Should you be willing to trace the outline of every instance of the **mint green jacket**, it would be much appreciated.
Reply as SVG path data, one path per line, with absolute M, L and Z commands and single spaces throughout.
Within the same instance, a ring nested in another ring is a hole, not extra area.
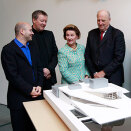
M 77 46 L 76 50 L 74 50 L 66 44 L 65 45 L 65 46 L 58 51 L 58 61 L 59 69 L 61 73 L 62 76 L 61 83 L 65 83 L 72 84 L 70 83 L 74 82 L 84 79 L 85 75 L 86 75 L 90 76 L 89 75 L 88 71 L 85 65 L 85 57 L 84 59 L 85 47 L 83 45 L 77 44 Z

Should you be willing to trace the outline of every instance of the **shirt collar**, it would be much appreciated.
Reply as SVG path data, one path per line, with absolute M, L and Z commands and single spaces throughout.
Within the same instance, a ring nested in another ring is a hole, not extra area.
M 21 43 L 20 41 L 15 38 L 14 41 L 20 48 L 29 46 L 29 42 L 27 42 L 26 46 Z
M 33 28 L 33 24 L 32 26 L 32 30 L 34 34 L 41 34 L 45 31 L 44 30 L 42 31 L 38 31 Z
M 106 34 L 107 30 L 103 32 L 103 38 L 105 34 Z
M 33 24 L 32 26 L 32 31 L 35 33 L 39 33 L 33 28 Z
M 66 45 L 65 45 L 68 50 L 70 51 L 74 51 L 74 49 L 67 45 L 67 42 Z M 79 44 L 75 43 L 77 44 L 76 50 L 79 49 Z

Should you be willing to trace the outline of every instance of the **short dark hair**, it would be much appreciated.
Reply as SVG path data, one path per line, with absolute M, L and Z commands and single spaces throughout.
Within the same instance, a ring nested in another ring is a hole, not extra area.
M 40 14 L 46 16 L 48 16 L 46 12 L 42 10 L 37 10 L 33 12 L 32 15 L 32 20 L 35 19 L 36 20 Z
M 81 34 L 78 28 L 79 27 L 74 26 L 76 25 L 70 24 L 66 26 L 63 30 L 64 35 L 63 36 L 66 41 L 66 31 L 71 30 L 75 31 L 75 32 L 78 37 L 78 40 L 80 38 Z

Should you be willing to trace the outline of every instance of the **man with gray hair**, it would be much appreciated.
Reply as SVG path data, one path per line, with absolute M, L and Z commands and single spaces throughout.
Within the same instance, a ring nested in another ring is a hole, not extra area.
M 85 53 L 85 57 L 86 65 L 88 68 L 90 73 L 93 78 L 100 78 L 104 77 L 107 78 L 110 83 L 113 83 L 121 87 L 124 81 L 124 76 L 123 63 L 125 55 L 125 42 L 123 33 L 119 30 L 111 26 L 110 23 L 111 19 L 110 14 L 108 11 L 104 10 L 100 10 L 97 14 L 97 20 L 98 28 L 91 30 L 88 35 L 86 48 Z
M 107 78 L 110 83 L 113 83 L 121 87 L 124 81 L 124 76 L 123 63 L 125 55 L 125 42 L 123 33 L 119 30 L 111 26 L 110 23 L 111 19 L 109 11 L 103 10 L 101 10 L 97 12 L 97 22 L 98 28 L 91 30 L 88 35 L 86 48 L 85 52 L 85 56 L 86 66 L 87 66 L 90 73 L 93 78 L 100 78 L 104 77 Z M 103 125 L 101 131 L 112 131 L 112 127 L 116 125 L 122 125 L 124 122 L 124 120 L 120 120 L 120 121 L 113 122 Z
M 23 106 L 23 102 L 29 101 L 42 99 L 43 98 L 41 94 L 42 87 L 43 83 L 43 74 L 38 55 L 39 54 L 34 46 L 34 44 L 30 42 L 34 33 L 32 32 L 32 28 L 28 23 L 22 22 L 20 22 L 16 24 L 15 29 L 15 36 L 17 37 L 8 44 L 3 47 L 1 54 L 1 61 L 5 74 L 6 77 L 9 82 L 8 88 L 7 99 L 7 103 L 9 110 L 10 108 L 11 121 L 13 129 L 13 131 L 35 131 L 35 129 L 32 123 Z

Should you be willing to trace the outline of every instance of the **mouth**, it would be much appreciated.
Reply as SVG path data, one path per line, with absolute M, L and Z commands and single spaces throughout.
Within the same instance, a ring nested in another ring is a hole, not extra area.
M 100 29 L 101 28 L 105 27 L 103 25 L 99 25 Z
M 73 41 L 71 40 L 67 41 L 71 43 Z
M 103 25 L 99 25 L 99 27 L 103 27 Z
M 45 25 L 41 25 L 42 28 L 45 28 Z
M 30 39 L 32 39 L 33 34 L 32 36 L 31 34 Z

